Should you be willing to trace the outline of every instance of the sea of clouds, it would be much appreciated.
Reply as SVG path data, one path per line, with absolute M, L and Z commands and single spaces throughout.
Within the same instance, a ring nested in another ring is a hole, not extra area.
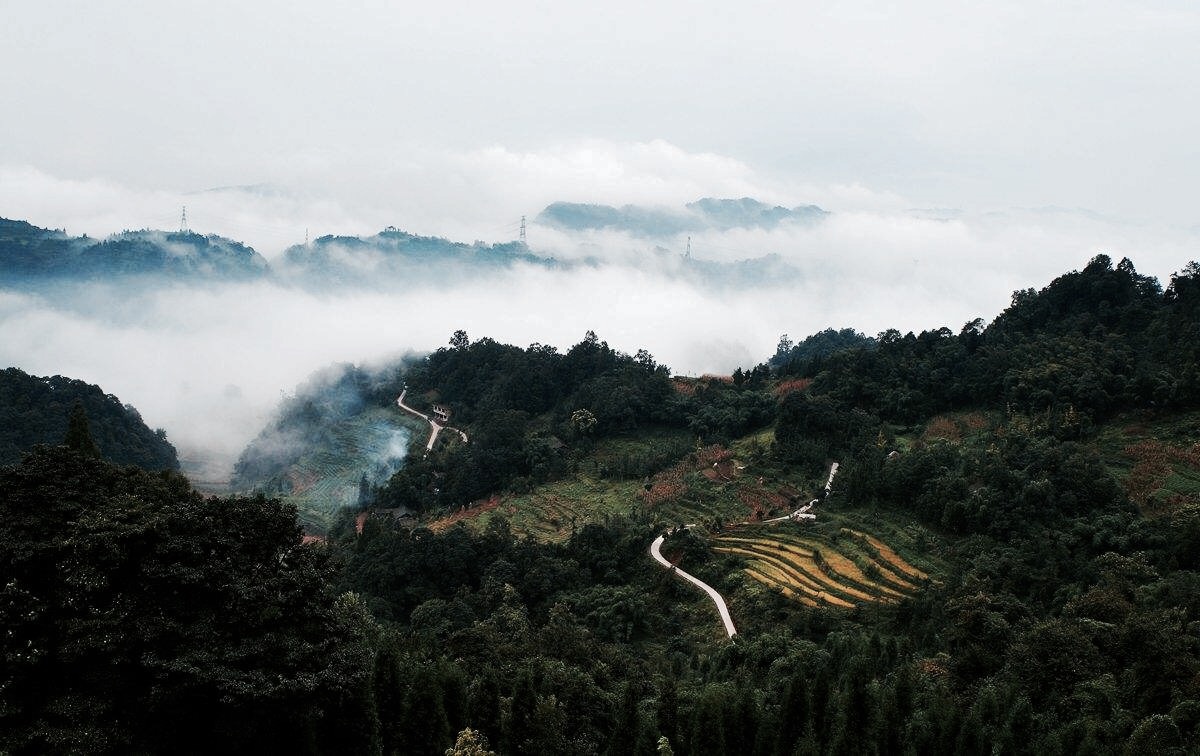
M 590 330 L 624 352 L 645 348 L 678 373 L 726 373 L 767 360 L 784 332 L 796 339 L 825 328 L 853 327 L 868 334 L 960 326 L 975 317 L 994 318 L 1018 288 L 1039 287 L 1100 253 L 1132 259 L 1140 271 L 1164 280 L 1196 256 L 1197 231 L 1062 208 L 997 208 L 916 207 L 902 197 L 859 185 L 819 186 L 769 175 L 727 156 L 688 152 L 666 142 L 581 141 L 524 152 L 497 146 L 462 152 L 420 150 L 360 162 L 352 155 L 314 154 L 267 171 L 271 182 L 212 188 L 143 188 L 99 177 L 56 176 L 27 166 L 0 166 L 0 215 L 96 238 L 125 229 L 177 227 L 185 204 L 191 229 L 246 241 L 275 264 L 290 245 L 325 234 L 372 235 L 386 226 L 461 241 L 510 242 L 525 215 L 531 253 L 590 264 L 553 268 L 518 263 L 485 278 L 467 276 L 432 282 L 397 278 L 363 290 L 322 290 L 275 281 L 175 284 L 130 290 L 102 282 L 52 294 L 0 289 L 0 362 L 39 375 L 65 375 L 93 382 L 137 407 L 151 427 L 164 427 L 188 464 L 219 478 L 270 416 L 281 395 L 330 362 L 380 363 L 406 353 L 437 349 L 458 329 L 522 346 L 535 342 L 568 348 Z M 795 275 L 744 286 L 722 286 L 681 275 L 687 237 L 642 238 L 616 230 L 570 234 L 534 222 L 539 211 L 554 200 L 674 208 L 705 197 L 750 197 L 787 207 L 816 203 L 832 213 L 821 223 L 693 233 L 690 242 L 694 259 L 727 263 L 772 254 L 796 271 Z

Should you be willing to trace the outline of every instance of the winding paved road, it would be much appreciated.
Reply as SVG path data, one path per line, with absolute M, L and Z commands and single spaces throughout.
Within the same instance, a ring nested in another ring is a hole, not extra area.
M 432 449 L 439 433 L 445 428 L 460 435 L 464 443 L 470 442 L 467 435 L 464 431 L 455 428 L 441 425 L 429 416 L 402 402 L 406 393 L 406 387 L 397 399 L 397 404 L 401 409 L 421 418 L 428 422 L 431 427 L 431 431 L 429 439 L 427 443 L 425 456 L 427 456 Z
M 679 577 L 691 583 L 706 592 L 716 605 L 727 633 L 730 638 L 737 634 L 726 603 L 722 596 L 712 587 L 695 577 L 677 568 L 662 556 L 660 549 L 666 535 L 660 535 L 652 543 L 649 550 L 652 557 L 665 568 L 672 571 Z M 689 525 L 684 528 L 696 527 L 693 525 Z
M 664 567 L 671 570 L 678 576 L 705 591 L 715 603 L 727 633 L 730 638 L 737 634 L 725 601 L 721 595 L 712 587 L 695 577 L 677 568 L 661 555 L 661 546 L 665 539 L 665 535 L 659 535 L 652 543 L 649 550 L 652 558 Z M 817 516 L 809 511 L 818 503 L 819 499 L 813 499 L 810 503 L 787 515 L 763 521 L 765 523 L 772 523 L 787 520 L 813 520 Z M 827 496 L 830 492 L 833 481 L 839 468 L 839 462 L 833 462 L 824 490 Z M 695 525 L 684 525 L 684 529 L 695 527 Z
M 819 499 L 813 499 L 806 505 L 786 515 L 762 521 L 764 524 L 780 522 L 787 520 L 815 520 L 817 516 L 810 511 L 815 505 L 819 503 Z M 833 480 L 839 468 L 839 462 L 833 462 L 831 466 L 829 476 L 824 490 L 826 495 L 830 493 Z
M 826 496 L 830 493 L 832 484 L 835 476 L 839 468 L 839 463 L 835 461 L 831 465 L 829 476 L 825 488 Z

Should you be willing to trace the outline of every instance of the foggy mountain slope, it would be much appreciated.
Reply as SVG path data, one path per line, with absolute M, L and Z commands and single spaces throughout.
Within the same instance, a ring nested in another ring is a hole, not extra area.
M 38 444 L 57 445 L 62 443 L 67 430 L 69 417 L 76 402 L 81 402 L 88 417 L 91 434 L 104 458 L 121 465 L 134 465 L 150 470 L 179 470 L 175 449 L 162 430 L 152 430 L 146 426 L 137 410 L 95 385 L 62 376 L 42 377 L 27 374 L 18 368 L 11 367 L 0 372 L 0 465 L 18 462 L 22 455 Z
M 272 264 L 247 245 L 231 239 L 185 231 L 125 231 L 102 240 L 41 228 L 22 221 L 0 220 L 0 283 L 19 290 L 47 285 L 104 282 L 122 283 L 160 276 L 175 281 L 229 283 L 264 280 L 324 292 L 330 287 L 372 289 L 417 284 L 440 285 L 447 281 L 484 280 L 499 272 L 525 266 L 568 273 L 607 266 L 628 267 L 674 277 L 708 288 L 750 287 L 801 279 L 800 269 L 776 252 L 753 257 L 752 241 L 746 250 L 721 249 L 725 259 L 710 259 L 709 251 L 678 255 L 663 246 L 649 247 L 637 237 L 669 235 L 687 230 L 720 232 L 753 226 L 768 228 L 794 220 L 804 208 L 789 210 L 749 199 L 725 200 L 705 199 L 691 204 L 681 216 L 630 206 L 620 211 L 600 206 L 572 206 L 591 219 L 572 223 L 566 238 L 535 249 L 522 242 L 466 243 L 441 237 L 417 235 L 391 226 L 372 236 L 324 235 L 308 243 L 292 245 Z M 607 243 L 596 246 L 583 236 L 589 228 L 611 228 L 632 234 L 630 255 L 618 252 Z
M 30 277 L 0 283 L 0 362 L 39 375 L 83 375 L 137 406 L 150 425 L 167 429 L 189 474 L 224 491 L 233 462 L 267 421 L 282 391 L 323 365 L 436 349 L 457 327 L 520 345 L 536 341 L 567 349 L 587 329 L 601 331 L 626 352 L 645 344 L 684 374 L 729 373 L 774 352 L 780 333 L 803 334 L 846 325 L 868 335 L 889 328 L 918 331 L 930 322 L 958 325 L 1004 308 L 1013 292 L 1056 274 L 1039 272 L 1069 252 L 1094 243 L 1047 231 L 1022 214 L 990 228 L 968 221 L 936 221 L 838 211 L 814 226 L 782 225 L 772 231 L 709 232 L 692 235 L 692 255 L 687 257 L 684 237 L 654 240 L 617 232 L 560 232 L 530 224 L 527 251 L 508 243 L 480 247 L 409 233 L 344 231 L 324 251 L 340 254 L 356 243 L 353 255 L 381 259 L 378 273 L 348 273 L 345 285 L 332 270 L 354 267 L 339 259 L 293 278 L 285 260 L 272 256 L 267 274 L 249 279 L 144 276 Z M 80 238 L 11 221 L 4 232 L 20 253 L 43 246 L 71 249 Z M 1187 254 L 1167 244 L 1153 255 L 1160 277 Z M 396 263 L 371 246 L 373 240 L 396 246 Z M 459 262 L 434 264 L 443 245 Z
M 737 228 L 750 229 L 771 229 L 785 223 L 810 224 L 822 221 L 829 213 L 814 204 L 792 208 L 772 206 L 748 197 L 736 199 L 703 198 L 678 209 L 672 208 L 625 205 L 619 208 L 605 205 L 563 202 L 555 202 L 543 209 L 535 219 L 537 223 L 567 231 L 615 230 L 643 237 L 663 237 L 705 231 L 724 231 Z
M 60 230 L 43 229 L 24 221 L 0 218 L 0 279 L 22 276 L 52 275 L 66 260 L 78 255 L 79 251 L 89 240 L 85 238 L 72 238 Z
M 957 332 L 945 327 L 904 335 L 891 328 L 874 339 L 852 329 L 824 330 L 793 344 L 785 335 L 769 361 L 687 390 L 644 349 L 632 357 L 610 347 L 592 332 L 565 353 L 536 342 L 525 349 L 486 338 L 471 342 L 464 331 L 456 332 L 450 343 L 399 373 L 396 368 L 371 375 L 350 367 L 314 382 L 286 404 L 280 419 L 246 450 L 238 464 L 238 484 L 296 496 L 333 479 L 341 492 L 308 504 L 309 510 L 330 513 L 353 503 L 354 469 L 337 466 L 341 448 L 373 437 L 368 426 L 392 400 L 402 378 L 415 404 L 439 402 L 453 413 L 455 425 L 470 430 L 468 447 L 440 449 L 403 470 L 371 498 L 388 506 L 443 516 L 496 495 L 519 494 L 538 484 L 552 484 L 582 470 L 640 470 L 655 442 L 681 432 L 704 443 L 726 443 L 770 423 L 784 408 L 804 420 L 787 432 L 787 421 L 775 429 L 774 445 L 815 471 L 840 454 L 807 438 L 811 429 L 828 426 L 843 429 L 880 420 L 902 426 L 925 422 L 941 412 L 1020 411 L 1052 425 L 1064 440 L 1077 440 L 1119 412 L 1190 410 L 1200 405 L 1194 366 L 1197 287 L 1200 269 L 1191 264 L 1164 289 L 1155 278 L 1138 274 L 1131 262 L 1098 255 L 1081 270 L 1061 275 L 1040 291 L 1017 291 L 1012 305 L 987 325 L 979 318 Z M 581 461 L 603 440 L 646 448 L 590 467 Z M 767 387 L 769 380 L 790 386 L 781 393 Z
M 296 505 L 301 522 L 311 532 L 324 533 L 343 508 L 365 504 L 361 497 L 362 487 L 383 485 L 403 464 L 415 429 L 426 430 L 392 406 L 394 381 L 389 378 L 402 368 L 400 363 L 372 371 L 348 365 L 336 365 L 320 370 L 279 406 L 276 416 L 239 455 L 230 484 L 231 490 L 262 492 Z
M 735 228 L 773 228 L 784 223 L 812 224 L 821 221 L 831 213 L 815 205 L 805 205 L 788 208 L 777 206 L 771 206 L 749 197 L 736 199 L 704 198 L 686 205 L 688 209 L 700 215 L 707 223 L 709 228 L 724 230 Z
M 711 260 L 697 256 L 680 256 L 661 246 L 645 247 L 645 241 L 634 242 L 635 252 L 627 256 L 604 247 L 594 248 L 585 241 L 581 244 L 582 255 L 558 249 L 556 244 L 535 248 L 518 241 L 492 244 L 456 242 L 445 238 L 416 235 L 391 227 L 373 236 L 323 236 L 306 245 L 290 246 L 274 269 L 279 279 L 310 288 L 331 286 L 372 288 L 414 284 L 441 284 L 449 280 L 462 281 L 475 279 L 482 281 L 499 272 L 527 266 L 571 275 L 582 270 L 628 267 L 671 276 L 705 287 L 752 287 L 800 278 L 800 270 L 775 253 L 732 260 Z M 580 240 L 568 236 L 567 245 Z
M 173 232 L 150 230 L 126 231 L 98 240 L 85 236 L 71 237 L 60 230 L 43 229 L 23 221 L 0 219 L 0 282 L 21 284 L 42 281 L 80 280 L 145 276 L 166 276 L 176 279 L 201 279 L 249 280 L 264 276 L 269 268 L 267 261 L 252 248 L 236 241 L 215 235 L 205 235 L 188 231 Z
M 419 280 L 432 281 L 447 274 L 482 274 L 519 263 L 551 267 L 557 264 L 553 259 L 534 255 L 521 241 L 486 245 L 481 242 L 469 244 L 438 237 L 420 236 L 390 227 L 370 237 L 325 235 L 305 245 L 294 245 L 285 251 L 277 270 L 282 276 L 305 283 L 355 285 L 376 284 L 386 280 Z

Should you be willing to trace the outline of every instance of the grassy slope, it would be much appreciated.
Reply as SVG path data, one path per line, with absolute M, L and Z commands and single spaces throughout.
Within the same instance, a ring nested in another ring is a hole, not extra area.
M 642 489 L 643 478 L 635 476 L 624 478 L 619 472 L 630 460 L 661 459 L 668 460 L 693 443 L 685 431 L 661 428 L 633 435 L 600 440 L 572 474 L 561 480 L 539 485 L 529 492 L 502 496 L 498 506 L 466 521 L 474 527 L 483 528 L 492 517 L 501 516 L 507 518 L 515 534 L 550 541 L 566 540 L 574 530 L 589 522 L 601 521 L 608 515 L 635 513 L 641 506 L 636 494 Z
M 1126 484 L 1126 489 L 1146 514 L 1160 513 L 1168 508 L 1171 500 L 1179 497 L 1200 498 L 1200 455 L 1191 451 L 1200 439 L 1200 412 L 1190 412 L 1167 417 L 1129 415 L 1117 417 L 1098 429 L 1094 444 L 1111 472 Z
M 416 445 L 422 449 L 427 438 L 428 425 L 406 416 L 391 408 L 371 408 L 356 416 L 335 425 L 329 429 L 332 442 L 318 450 L 304 455 L 287 471 L 292 493 L 283 494 L 282 499 L 297 506 L 299 519 L 307 532 L 324 534 L 341 508 L 357 504 L 360 478 L 384 452 L 392 441 L 393 433 L 398 429 L 407 430 L 410 439 L 409 454 Z

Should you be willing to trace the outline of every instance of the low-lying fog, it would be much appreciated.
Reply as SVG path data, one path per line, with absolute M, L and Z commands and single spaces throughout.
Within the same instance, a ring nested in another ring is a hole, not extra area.
M 1196 231 L 1134 225 L 1075 211 L 1023 210 L 999 212 L 913 211 L 899 199 L 844 187 L 802 196 L 794 186 L 787 192 L 719 163 L 706 187 L 703 171 L 657 195 L 640 181 L 616 182 L 591 197 L 568 196 L 553 182 L 539 193 L 519 182 L 511 197 L 490 186 L 464 198 L 458 216 L 443 203 L 440 214 L 417 202 L 409 223 L 402 206 L 386 221 L 414 233 L 444 235 L 458 241 L 514 239 L 518 217 L 527 215 L 531 252 L 561 259 L 596 257 L 600 264 L 559 269 L 521 264 L 481 278 L 451 278 L 439 282 L 383 281 L 369 290 L 316 290 L 272 282 L 175 285 L 130 291 L 98 283 L 51 295 L 0 289 L 0 362 L 39 375 L 62 374 L 95 383 L 137 407 L 151 427 L 164 427 L 189 468 L 209 480 L 227 474 L 236 456 L 266 421 L 283 392 L 290 392 L 313 371 L 334 361 L 372 363 L 445 345 L 455 329 L 520 345 L 538 342 L 568 349 L 590 329 L 616 348 L 630 352 L 644 347 L 678 373 L 724 373 L 768 359 L 783 332 L 797 339 L 826 327 L 853 327 L 871 335 L 890 327 L 904 331 L 947 326 L 956 331 L 975 316 L 989 320 L 1007 305 L 1014 289 L 1045 286 L 1057 274 L 1082 267 L 1096 253 L 1130 257 L 1141 271 L 1165 279 L 1195 256 Z M 302 242 L 306 224 L 311 236 L 333 232 L 370 236 L 385 225 L 377 207 L 365 201 L 361 221 L 330 200 L 295 197 L 259 188 L 197 196 L 104 189 L 25 172 L 26 193 L 0 191 L 0 215 L 94 236 L 151 223 L 139 220 L 180 200 L 188 203 L 193 228 L 246 241 L 275 261 L 286 246 Z M 616 233 L 565 234 L 532 222 L 548 201 L 650 202 L 675 207 L 702 196 L 740 196 L 756 192 L 764 200 L 792 205 L 814 202 L 832 213 L 820 224 L 692 234 L 693 259 L 729 262 L 773 253 L 798 270 L 798 276 L 740 288 L 680 278 L 672 261 L 685 251 L 686 237 L 647 240 Z M 513 221 L 489 234 L 485 226 L 502 218 Z M 204 213 L 225 220 L 205 225 Z M 496 207 L 481 210 L 489 196 Z

